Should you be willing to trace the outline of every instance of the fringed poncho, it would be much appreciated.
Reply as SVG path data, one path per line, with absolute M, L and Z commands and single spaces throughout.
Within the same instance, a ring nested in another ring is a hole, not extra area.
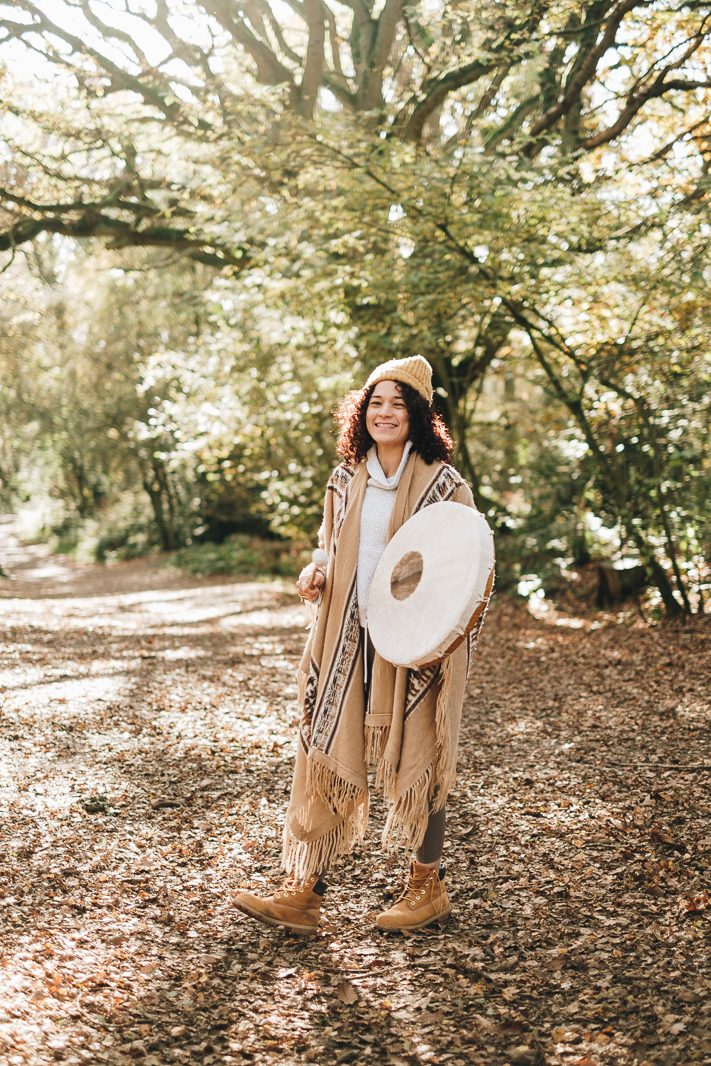
M 338 856 L 351 850 L 365 835 L 369 808 L 368 765 L 376 767 L 375 785 L 382 788 L 390 807 L 382 839 L 386 848 L 400 844 L 414 850 L 422 843 L 430 813 L 442 809 L 454 782 L 462 706 L 472 650 L 483 618 L 460 646 L 440 664 L 419 670 L 395 667 L 375 653 L 366 707 L 363 652 L 356 586 L 361 509 L 368 477 L 365 461 L 353 468 L 342 464 L 333 471 L 327 486 L 323 520 L 319 540 L 328 555 L 327 580 L 299 669 L 299 693 L 302 709 L 292 790 L 284 827 L 283 864 L 286 872 L 302 882 L 325 869 Z M 390 525 L 389 538 L 416 511 L 435 502 L 450 500 L 474 507 L 471 491 L 453 466 L 437 461 L 429 465 L 413 450 L 401 476 Z

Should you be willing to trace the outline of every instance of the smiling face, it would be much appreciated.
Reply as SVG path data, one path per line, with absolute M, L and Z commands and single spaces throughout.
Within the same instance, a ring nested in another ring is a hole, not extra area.
M 366 428 L 376 445 L 396 446 L 403 447 L 409 436 L 410 424 L 407 407 L 398 382 L 386 380 L 376 384 L 366 410 Z

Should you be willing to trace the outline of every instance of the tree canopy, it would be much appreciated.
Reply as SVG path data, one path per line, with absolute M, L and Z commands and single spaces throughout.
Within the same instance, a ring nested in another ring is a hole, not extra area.
M 0 3 L 4 147 L 0 147 L 0 248 L 6 255 L 0 355 L 6 425 L 1 454 L 7 494 L 29 468 L 83 521 L 115 505 L 124 524 L 132 492 L 151 503 L 147 521 L 165 548 L 235 523 L 295 537 L 312 533 L 333 448 L 328 412 L 339 395 L 381 359 L 420 350 L 434 365 L 438 396 L 457 439 L 457 460 L 501 535 L 500 552 L 511 582 L 536 573 L 546 584 L 592 554 L 641 560 L 670 614 L 703 607 L 703 500 L 709 484 L 704 449 L 709 159 L 710 13 L 702 4 L 670 2 L 395 2 L 111 0 Z

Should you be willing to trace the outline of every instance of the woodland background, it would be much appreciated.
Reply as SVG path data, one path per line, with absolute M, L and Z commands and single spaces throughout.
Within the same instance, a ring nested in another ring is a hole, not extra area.
M 334 461 L 333 404 L 379 360 L 419 351 L 435 366 L 437 393 L 457 440 L 456 460 L 498 533 L 500 584 L 531 594 L 554 593 L 592 559 L 644 567 L 652 612 L 676 615 L 704 611 L 702 500 L 708 495 L 704 318 L 709 312 L 710 10 L 696 0 L 483 0 L 479 2 L 274 0 L 16 0 L 0 4 L 0 251 L 0 502 L 23 516 L 24 531 L 88 561 L 187 547 L 187 567 L 294 570 L 288 544 L 305 545 L 318 524 L 324 480 Z
M 697 0 L 496 0 L 404 3 L 393 0 L 0 0 L 0 512 L 0 584 L 0 1061 L 16 1066 L 376 1063 L 392 1066 L 690 1066 L 710 1061 L 708 624 L 703 505 L 709 494 L 708 381 L 711 11 Z M 335 460 L 332 406 L 381 359 L 419 351 L 430 359 L 462 469 L 495 530 L 498 564 L 496 595 L 476 655 L 463 716 L 457 788 L 450 794 L 445 859 L 455 912 L 449 924 L 406 939 L 377 936 L 372 922 L 407 863 L 377 850 L 383 808 L 374 797 L 372 836 L 332 874 L 323 929 L 309 941 L 268 932 L 233 909 L 232 890 L 274 885 L 298 714 L 295 674 L 309 620 L 291 581 L 318 525 L 325 477 Z M 636 604 L 590 609 L 646 585 Z

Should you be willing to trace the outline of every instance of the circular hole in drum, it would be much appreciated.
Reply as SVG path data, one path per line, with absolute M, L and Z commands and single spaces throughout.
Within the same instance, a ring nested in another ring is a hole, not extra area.
M 396 600 L 401 601 L 409 597 L 415 590 L 419 584 L 423 573 L 423 559 L 420 553 L 416 551 L 411 551 L 404 554 L 392 571 L 391 578 L 391 593 Z

